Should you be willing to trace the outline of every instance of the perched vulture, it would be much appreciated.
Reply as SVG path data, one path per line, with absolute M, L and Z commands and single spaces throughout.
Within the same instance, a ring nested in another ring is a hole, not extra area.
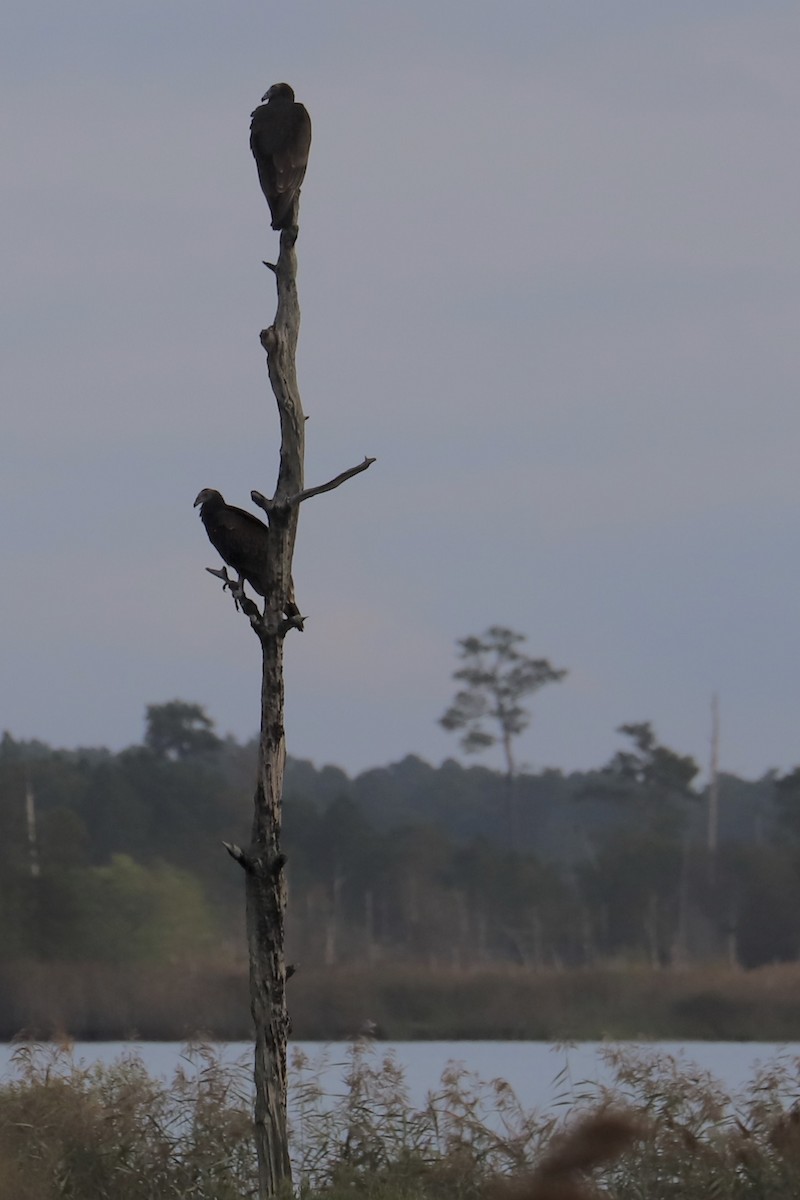
M 253 514 L 243 509 L 227 504 L 219 491 L 207 487 L 197 495 L 193 507 L 200 506 L 200 516 L 210 541 L 227 565 L 237 572 L 239 583 L 246 581 L 260 595 L 266 598 L 270 589 L 268 552 L 270 535 L 269 527 Z M 302 619 L 293 598 L 293 585 L 284 609 L 286 616 L 292 619 L 299 630 L 303 628 Z
M 299 192 L 306 170 L 311 139 L 311 122 L 306 108 L 295 100 L 294 91 L 286 82 L 272 85 L 262 98 L 263 103 L 252 112 L 250 145 L 256 162 L 260 184 L 271 211 L 273 229 L 283 229 L 291 224 L 294 201 Z
M 269 542 L 269 527 L 254 515 L 240 508 L 226 504 L 220 492 L 214 489 L 206 488 L 199 493 L 194 502 L 195 507 L 200 505 L 200 516 L 210 541 L 227 565 L 233 568 L 239 576 L 239 582 L 247 581 L 260 596 L 266 597 L 269 590 L 267 571 Z

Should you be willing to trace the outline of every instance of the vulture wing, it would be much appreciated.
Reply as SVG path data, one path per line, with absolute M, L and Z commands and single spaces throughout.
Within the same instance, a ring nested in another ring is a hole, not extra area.
M 225 543 L 229 556 L 227 560 L 261 596 L 268 595 L 267 572 L 267 558 L 269 538 L 269 528 L 253 515 L 242 509 L 232 506 L 227 506 L 219 513 L 218 526 L 220 539 Z M 215 547 L 222 553 L 219 546 Z

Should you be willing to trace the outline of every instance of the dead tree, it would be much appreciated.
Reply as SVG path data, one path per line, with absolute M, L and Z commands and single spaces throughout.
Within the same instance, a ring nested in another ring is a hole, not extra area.
M 293 597 L 292 562 L 300 505 L 305 499 L 333 489 L 374 462 L 369 458 L 321 486 L 304 489 L 304 415 L 296 378 L 295 359 L 300 320 L 296 281 L 297 199 L 290 227 L 281 230 L 279 261 L 265 264 L 274 272 L 277 284 L 277 309 L 274 323 L 259 335 L 266 354 L 269 379 L 277 404 L 281 431 L 281 450 L 277 482 L 272 499 L 252 490 L 251 498 L 266 513 L 269 530 L 267 571 L 271 586 L 262 612 L 241 584 L 216 569 L 208 569 L 222 578 L 259 639 L 262 658 L 261 714 L 258 771 L 250 845 L 246 849 L 226 842 L 226 849 L 245 871 L 251 1005 L 255 1035 L 255 1126 L 261 1200 L 279 1193 L 292 1182 L 287 1137 L 287 1044 L 289 1028 L 285 982 L 293 971 L 284 958 L 285 858 L 281 848 L 281 808 L 285 761 L 283 640 L 290 629 L 303 629 L 303 619 Z

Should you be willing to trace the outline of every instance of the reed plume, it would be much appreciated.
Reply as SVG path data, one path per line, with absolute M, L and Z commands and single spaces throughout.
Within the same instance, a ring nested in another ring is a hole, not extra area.
M 594 1169 L 613 1163 L 633 1142 L 646 1135 L 647 1126 L 639 1116 L 628 1110 L 607 1108 L 584 1116 L 563 1132 L 553 1137 L 543 1157 L 531 1172 L 508 1180 L 494 1180 L 488 1190 L 487 1200 L 596 1200 L 598 1192 L 589 1176 Z

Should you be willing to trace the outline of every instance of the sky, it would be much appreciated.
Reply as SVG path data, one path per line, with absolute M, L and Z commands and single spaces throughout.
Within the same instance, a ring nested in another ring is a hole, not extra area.
M 310 111 L 314 129 L 298 246 L 302 329 L 297 368 L 307 421 L 307 487 L 375 455 L 370 471 L 303 505 L 293 574 L 307 629 L 286 639 L 288 752 L 354 772 L 416 754 L 435 764 L 460 751 L 438 720 L 455 692 L 456 640 L 500 623 L 527 635 L 526 651 L 570 673 L 537 695 L 517 755 L 528 769 L 600 767 L 620 748 L 619 724 L 650 720 L 664 744 L 708 763 L 712 693 L 720 694 L 722 768 L 751 778 L 800 763 L 798 623 L 800 212 L 800 10 L 778 0 L 457 0 L 249 2 L 7 0 L 0 21 L 2 322 L 0 729 L 60 746 L 132 744 L 142 738 L 144 705 L 179 698 L 204 705 L 221 733 L 247 739 L 258 731 L 259 645 L 205 566 L 219 565 L 191 503 L 204 486 L 247 508 L 251 487 L 272 494 L 279 432 L 258 334 L 275 316 L 274 278 L 260 263 L 278 252 L 248 145 L 249 115 L 270 83 L 287 79 Z

